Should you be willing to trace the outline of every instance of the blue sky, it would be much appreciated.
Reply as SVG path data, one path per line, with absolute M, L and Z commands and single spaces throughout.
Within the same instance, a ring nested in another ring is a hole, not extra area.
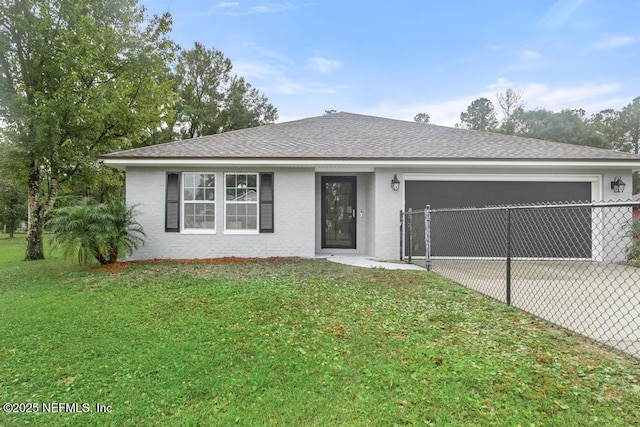
M 305 1 L 251 1 L 140 0 L 150 13 L 170 12 L 174 20 L 172 38 L 183 47 L 190 49 L 195 41 L 219 50 L 233 62 L 235 72 L 261 91 L 278 109 L 281 121 L 321 115 L 328 109 L 410 120 L 420 111 L 431 115 L 431 123 L 452 126 L 459 121 L 459 116 L 473 100 L 483 96 L 489 98 L 499 111 L 496 94 L 510 87 L 521 92 L 527 108 L 544 108 L 556 111 L 566 108 L 583 108 L 590 114 L 606 108 L 620 109 L 640 94 L 640 0 L 548 0 L 420 1 L 416 0 L 374 1 L 325 0 Z

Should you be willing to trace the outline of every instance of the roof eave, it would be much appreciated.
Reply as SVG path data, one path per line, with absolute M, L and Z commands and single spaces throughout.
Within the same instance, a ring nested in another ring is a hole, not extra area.
M 431 158 L 415 159 L 397 158 L 391 159 L 369 158 L 348 159 L 314 158 L 188 158 L 165 158 L 103 157 L 99 161 L 106 165 L 119 169 L 138 166 L 143 167 L 180 167 L 253 166 L 292 167 L 330 167 L 334 166 L 375 167 L 411 167 L 430 166 L 461 167 L 465 166 L 486 167 L 561 167 L 576 168 L 585 167 L 620 168 L 640 170 L 640 160 L 636 159 L 533 159 L 473 158 L 458 159 L 452 158 Z

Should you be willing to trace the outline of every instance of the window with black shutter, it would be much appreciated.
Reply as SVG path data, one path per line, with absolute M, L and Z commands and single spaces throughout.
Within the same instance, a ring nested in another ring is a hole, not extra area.
M 165 232 L 180 232 L 180 173 L 167 173 L 166 194 L 165 219 Z

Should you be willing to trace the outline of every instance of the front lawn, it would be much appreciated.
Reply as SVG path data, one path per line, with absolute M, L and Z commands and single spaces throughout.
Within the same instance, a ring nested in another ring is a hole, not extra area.
M 570 336 L 512 308 L 487 300 L 427 272 L 395 271 L 349 267 L 324 261 L 284 260 L 213 263 L 146 263 L 119 269 L 87 269 L 53 258 L 38 262 L 23 262 L 24 238 L 7 239 L 0 234 L 0 402 L 39 403 L 39 414 L 0 414 L 0 425 L 31 423 L 37 425 L 385 425 L 640 425 L 640 366 L 632 360 Z M 109 413 L 96 413 L 96 404 L 111 408 Z M 81 413 L 62 413 L 61 409 L 76 409 Z

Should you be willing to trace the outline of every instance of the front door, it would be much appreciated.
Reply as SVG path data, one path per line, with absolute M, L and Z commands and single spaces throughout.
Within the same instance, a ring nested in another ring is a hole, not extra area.
M 356 249 L 356 176 L 323 176 L 321 179 L 321 220 L 322 224 L 321 237 L 322 248 L 331 248 Z

